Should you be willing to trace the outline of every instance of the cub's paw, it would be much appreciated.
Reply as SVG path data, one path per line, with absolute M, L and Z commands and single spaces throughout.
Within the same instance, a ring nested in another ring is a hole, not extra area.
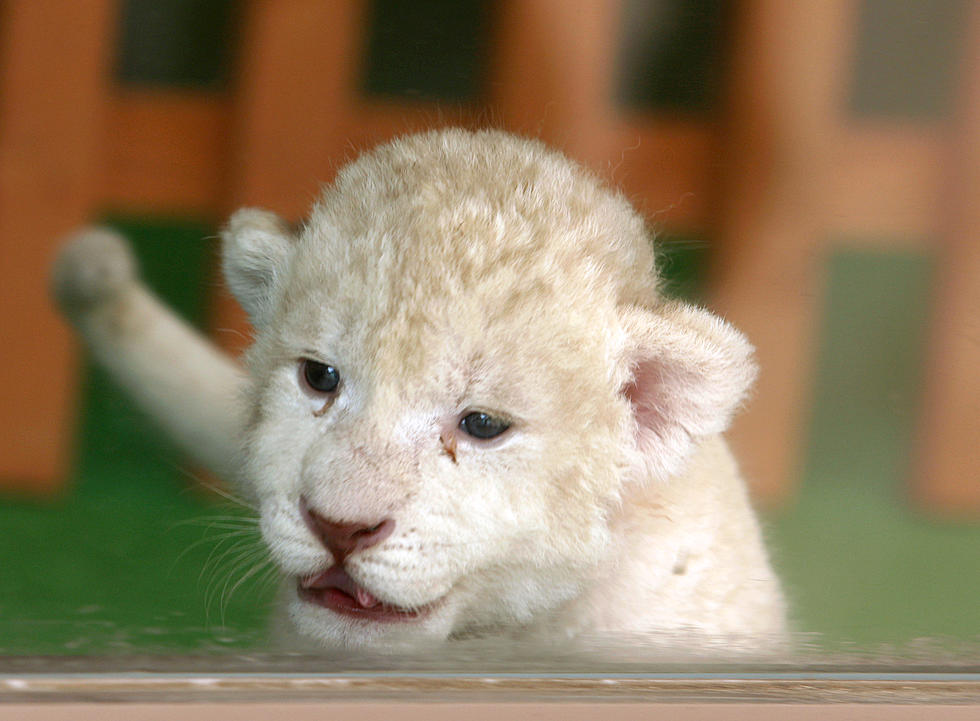
M 121 291 L 135 282 L 137 277 L 136 262 L 126 241 L 117 233 L 104 227 L 85 228 L 69 238 L 59 252 L 54 264 L 52 274 L 52 291 L 59 305 L 66 314 L 71 316 L 111 301 L 118 297 Z

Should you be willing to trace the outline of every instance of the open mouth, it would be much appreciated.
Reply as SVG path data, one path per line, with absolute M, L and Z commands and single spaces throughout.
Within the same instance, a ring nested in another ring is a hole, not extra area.
M 382 602 L 369 592 L 356 584 L 342 566 L 335 565 L 321 573 L 307 577 L 300 578 L 298 582 L 298 595 L 304 601 L 318 605 L 340 614 L 382 622 L 400 622 L 417 620 L 426 614 L 431 606 L 414 609 L 405 609 Z

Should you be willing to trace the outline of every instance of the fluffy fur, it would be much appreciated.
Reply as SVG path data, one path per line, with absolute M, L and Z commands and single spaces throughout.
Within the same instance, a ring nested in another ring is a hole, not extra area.
M 285 603 L 299 633 L 327 645 L 378 646 L 487 633 L 610 636 L 689 633 L 770 642 L 784 634 L 784 604 L 736 467 L 721 437 L 755 377 L 750 346 L 738 332 L 704 310 L 663 299 L 658 284 L 653 249 L 642 220 L 624 199 L 560 155 L 535 142 L 496 132 L 448 130 L 401 138 L 367 153 L 341 171 L 295 235 L 270 212 L 242 209 L 223 232 L 226 282 L 251 316 L 257 335 L 242 372 L 158 305 L 133 275 L 123 244 L 101 231 L 89 231 L 69 245 L 56 267 L 56 294 L 95 352 L 193 455 L 242 483 L 259 507 L 263 537 L 288 582 Z M 300 599 L 293 585 L 326 570 L 336 560 L 314 536 L 300 500 L 324 518 L 368 526 L 391 518 L 395 530 L 383 542 L 348 555 L 343 565 L 353 581 L 387 607 L 427 610 L 417 620 L 389 623 L 345 615 Z M 342 383 L 328 399 L 304 386 L 300 364 L 305 357 L 337 368 Z M 471 411 L 486 411 L 512 424 L 501 437 L 485 442 L 465 434 L 459 420 Z

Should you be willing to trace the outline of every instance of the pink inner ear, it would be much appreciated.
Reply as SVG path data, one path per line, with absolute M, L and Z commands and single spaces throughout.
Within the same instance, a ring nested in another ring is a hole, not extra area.
M 641 430 L 646 429 L 655 431 L 662 428 L 667 421 L 666 412 L 667 399 L 663 397 L 664 387 L 662 369 L 659 363 L 652 361 L 647 361 L 639 364 L 634 368 L 632 381 L 624 387 L 624 392 L 633 407 L 634 415 Z
M 630 403 L 636 423 L 635 430 L 637 447 L 643 458 L 638 477 L 667 479 L 676 473 L 691 447 L 691 434 L 685 416 L 684 385 L 678 376 L 677 369 L 669 364 L 669 360 L 661 358 L 648 359 L 633 366 L 633 379 L 623 389 L 623 393 Z

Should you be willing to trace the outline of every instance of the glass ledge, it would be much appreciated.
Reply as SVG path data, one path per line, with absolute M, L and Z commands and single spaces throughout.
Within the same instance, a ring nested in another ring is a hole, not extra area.
M 318 656 L 255 654 L 220 656 L 10 656 L 0 658 L 0 704 L 92 702 L 116 703 L 334 701 L 374 701 L 539 702 L 588 703 L 612 701 L 680 703 L 799 703 L 980 704 L 980 665 L 921 664 L 902 666 L 855 664 L 849 667 L 793 664 L 688 666 L 639 669 L 532 671 L 463 671 L 395 669 L 388 670 L 342 669 L 339 661 Z

